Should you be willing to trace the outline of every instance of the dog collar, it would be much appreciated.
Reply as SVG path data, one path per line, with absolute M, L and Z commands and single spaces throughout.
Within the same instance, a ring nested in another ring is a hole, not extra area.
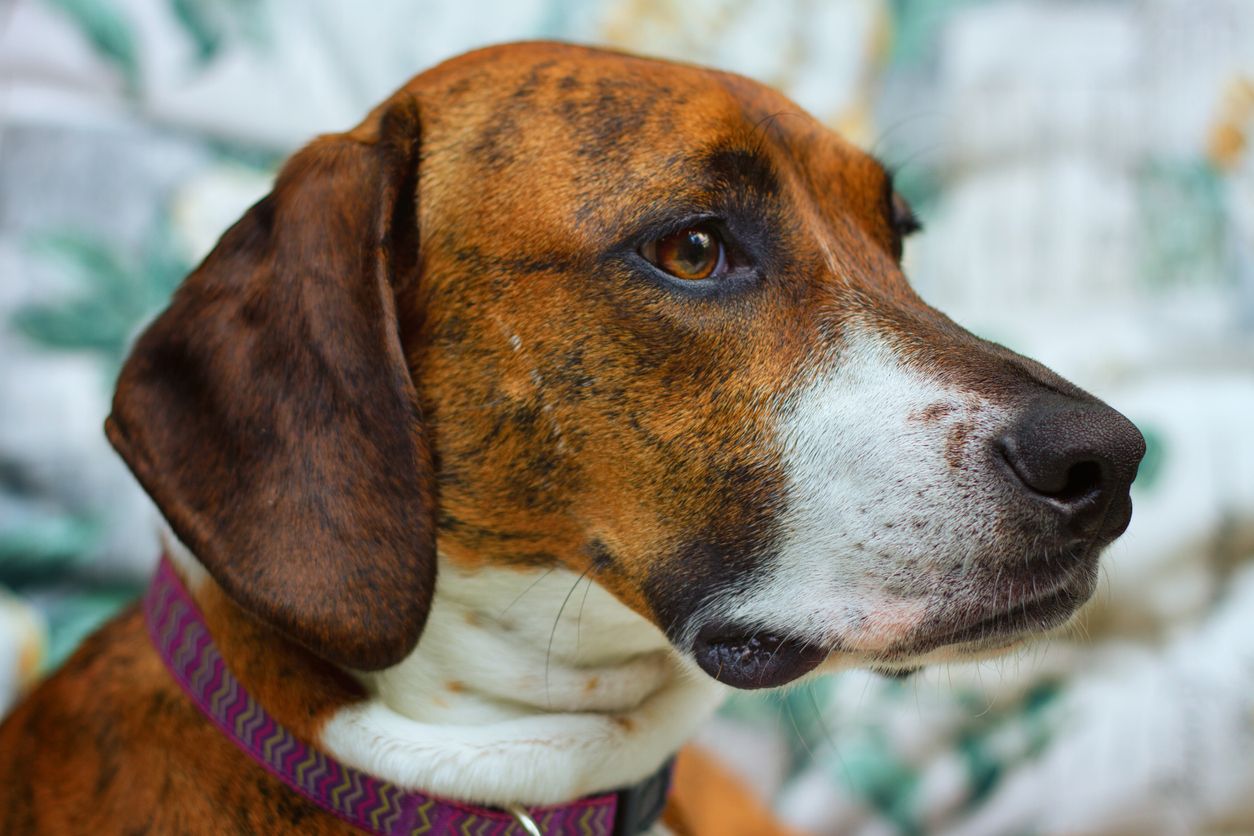
M 244 752 L 296 792 L 350 824 L 374 834 L 437 834 L 457 832 L 492 834 L 578 834 L 582 836 L 627 836 L 644 832 L 660 818 L 670 784 L 673 758 L 647 780 L 619 791 L 586 797 L 567 804 L 505 810 L 474 806 L 406 790 L 344 764 L 301 741 L 258 704 L 232 674 L 210 636 L 202 615 L 167 558 L 163 556 L 143 601 L 148 632 L 166 667 L 186 694 L 215 725 Z

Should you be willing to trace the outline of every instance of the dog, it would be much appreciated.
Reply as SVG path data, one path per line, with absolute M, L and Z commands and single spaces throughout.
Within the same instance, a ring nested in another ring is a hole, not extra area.
M 0 730 L 0 829 L 4 832 L 396 832 L 402 793 L 413 801 L 403 831 L 584 832 L 768 833 L 776 824 L 706 757 L 685 751 L 671 773 L 670 759 L 731 689 L 769 688 L 856 665 L 893 673 L 999 651 L 1065 621 L 1093 592 L 1100 552 L 1127 527 L 1143 438 L 1125 417 L 1033 361 L 973 336 L 917 298 L 901 272 L 902 239 L 919 226 L 887 169 L 768 88 L 733 74 L 570 45 L 531 42 L 472 51 L 417 76 L 348 132 L 317 138 L 284 165 L 271 191 L 235 224 L 140 337 L 121 372 L 106 434 L 169 523 L 165 560 L 147 600 L 106 625 L 10 715 Z

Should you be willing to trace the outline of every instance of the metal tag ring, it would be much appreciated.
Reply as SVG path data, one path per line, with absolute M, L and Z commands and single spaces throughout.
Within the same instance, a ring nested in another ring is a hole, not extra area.
M 526 836 L 543 836 L 542 832 L 536 822 L 522 805 L 515 804 L 503 808 L 513 816 L 515 821 L 522 829 Z

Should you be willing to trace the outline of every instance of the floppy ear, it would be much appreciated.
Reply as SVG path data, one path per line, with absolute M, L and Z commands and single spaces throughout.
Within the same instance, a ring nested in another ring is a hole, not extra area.
M 434 483 L 431 459 L 398 332 L 395 297 L 398 287 L 417 278 L 417 113 L 414 102 L 402 99 L 350 134 L 321 137 L 292 157 L 278 176 L 272 193 L 252 207 L 178 289 L 168 309 L 141 335 L 122 371 L 106 431 L 114 446 L 181 538 L 234 600 L 319 655 L 343 666 L 370 671 L 396 663 L 413 648 L 424 625 L 435 582 Z

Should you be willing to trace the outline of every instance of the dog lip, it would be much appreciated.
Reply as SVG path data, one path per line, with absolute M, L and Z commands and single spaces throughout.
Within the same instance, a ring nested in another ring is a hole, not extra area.
M 1095 578 L 1084 576 L 1039 596 L 1021 600 L 995 612 L 985 614 L 957 625 L 937 622 L 935 630 L 915 637 L 893 648 L 886 656 L 900 658 L 919 655 L 947 646 L 970 644 L 1007 643 L 1030 633 L 1042 633 L 1064 623 L 1088 598 L 1095 584 Z
M 694 644 L 694 656 L 699 666 L 710 676 L 723 684 L 745 690 L 778 687 L 809 673 L 829 656 L 828 648 L 796 638 L 716 622 L 707 625 L 699 632 Z
M 973 615 L 960 622 L 938 616 L 897 643 L 866 654 L 863 661 L 875 670 L 878 664 L 899 666 L 932 651 L 951 646 L 972 645 L 972 649 L 988 649 L 1008 645 L 1028 634 L 1044 632 L 1065 622 L 1090 596 L 1097 582 L 1096 559 L 1102 550 L 1079 539 L 1065 547 L 1061 556 L 1071 565 L 1052 573 L 1052 583 L 1041 575 L 1041 567 L 1028 567 L 1026 571 L 998 573 L 1010 584 L 1000 608 L 976 607 Z M 859 651 L 839 639 L 822 643 L 770 631 L 757 626 L 715 621 L 702 626 L 691 648 L 697 664 L 715 680 L 739 689 L 772 688 L 787 684 L 813 671 L 835 653 Z M 1013 588 L 1033 589 L 1032 595 L 1012 595 Z

